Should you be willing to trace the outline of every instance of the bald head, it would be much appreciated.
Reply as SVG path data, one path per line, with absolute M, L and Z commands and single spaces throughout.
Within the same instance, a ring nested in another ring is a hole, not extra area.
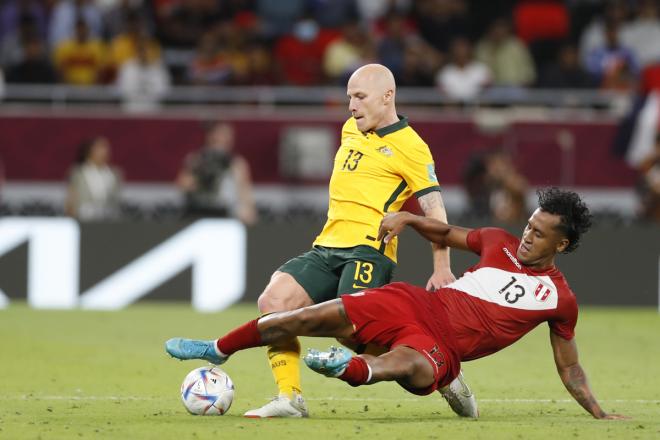
M 365 132 L 385 127 L 398 121 L 395 106 L 395 96 L 396 86 L 393 74 L 387 67 L 379 64 L 368 64 L 357 69 L 350 77 L 347 87 L 347 93 L 350 99 L 349 109 L 356 121 L 360 131 Z
M 394 76 L 388 68 L 380 64 L 367 64 L 357 69 L 351 76 L 349 80 L 349 88 L 352 82 L 358 85 L 371 88 L 374 90 L 384 94 L 388 91 L 394 92 L 396 88 Z

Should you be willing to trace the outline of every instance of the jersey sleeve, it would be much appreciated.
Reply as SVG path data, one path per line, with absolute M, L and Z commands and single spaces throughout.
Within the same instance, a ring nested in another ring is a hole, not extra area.
M 405 154 L 400 154 L 397 162 L 399 172 L 415 196 L 418 198 L 432 191 L 439 191 L 440 187 L 435 172 L 435 165 L 429 149 L 426 144 L 419 144 L 413 148 L 407 149 Z
M 485 249 L 491 247 L 495 247 L 510 240 L 515 238 L 503 229 L 488 227 L 486 228 L 481 228 L 475 229 L 469 232 L 466 239 L 468 247 L 475 253 L 481 256 Z
M 566 340 L 570 340 L 574 338 L 575 334 L 575 327 L 577 322 L 578 312 L 577 303 L 573 295 L 570 300 L 565 300 L 568 302 L 559 311 L 558 316 L 554 319 L 549 320 L 548 324 L 552 332 Z

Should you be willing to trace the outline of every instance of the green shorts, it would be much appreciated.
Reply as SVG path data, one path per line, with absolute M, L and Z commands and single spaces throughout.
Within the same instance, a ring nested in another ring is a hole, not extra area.
M 373 248 L 368 246 L 362 245 L 350 248 L 331 248 L 316 246 L 310 251 L 288 261 L 277 270 L 293 275 L 296 280 L 306 291 L 315 304 L 337 298 L 340 294 L 353 293 L 369 288 L 378 287 L 387 284 L 391 281 L 396 265 L 393 261 Z

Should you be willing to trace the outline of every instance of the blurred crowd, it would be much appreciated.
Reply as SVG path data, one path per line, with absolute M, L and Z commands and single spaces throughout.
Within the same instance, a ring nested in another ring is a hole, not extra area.
M 143 94 L 136 105 L 147 108 L 173 84 L 220 85 L 297 85 L 343 84 L 356 66 L 375 61 L 389 66 L 401 86 L 437 86 L 452 99 L 469 99 L 485 87 L 598 88 L 629 91 L 644 81 L 644 71 L 660 60 L 660 11 L 657 0 L 612 1 L 494 0 L 253 0 L 1 0 L 0 5 L 0 65 L 7 83 L 117 84 L 121 89 Z
M 243 85 L 344 85 L 356 67 L 373 61 L 390 67 L 399 86 L 437 87 L 447 97 L 456 101 L 471 100 L 489 86 L 513 94 L 526 87 L 631 91 L 660 90 L 660 0 L 495 0 L 489 1 L 467 0 L 0 0 L 0 99 L 5 83 L 93 85 L 115 85 L 128 99 L 123 102 L 128 110 L 142 111 L 154 108 L 173 84 L 220 86 Z M 208 127 L 206 144 L 186 158 L 175 181 L 184 199 L 183 215 L 188 217 L 211 216 L 234 216 L 251 225 L 257 218 L 248 163 L 233 152 L 234 136 L 232 125 L 217 123 Z M 464 169 L 463 182 L 469 201 L 468 216 L 489 217 L 504 223 L 521 221 L 528 215 L 524 197 L 530 189 L 508 152 L 495 148 L 473 157 Z M 66 214 L 85 220 L 116 218 L 127 214 L 121 203 L 122 173 L 110 163 L 111 144 L 101 136 L 83 142 L 69 178 Z M 642 207 L 641 217 L 660 221 L 660 136 L 654 148 L 636 168 L 640 173 L 638 188 Z M 5 177 L 0 161 L 0 187 Z

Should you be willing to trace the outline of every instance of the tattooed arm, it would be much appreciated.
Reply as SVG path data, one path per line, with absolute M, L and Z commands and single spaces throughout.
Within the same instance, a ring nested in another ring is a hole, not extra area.
M 451 271 L 450 265 L 449 248 L 442 247 L 435 243 L 431 243 L 433 254 L 433 263 L 434 271 L 427 283 L 426 290 L 435 290 L 454 281 L 455 277 Z M 418 198 L 420 206 L 426 217 L 432 218 L 447 224 L 447 216 L 441 193 L 438 191 L 433 191 Z
M 576 401 L 595 418 L 600 419 L 622 419 L 627 417 L 614 414 L 607 414 L 599 405 L 589 386 L 585 372 L 579 363 L 578 358 L 577 346 L 574 339 L 568 341 L 550 331 L 550 338 L 557 370 L 562 381 L 569 392 Z

